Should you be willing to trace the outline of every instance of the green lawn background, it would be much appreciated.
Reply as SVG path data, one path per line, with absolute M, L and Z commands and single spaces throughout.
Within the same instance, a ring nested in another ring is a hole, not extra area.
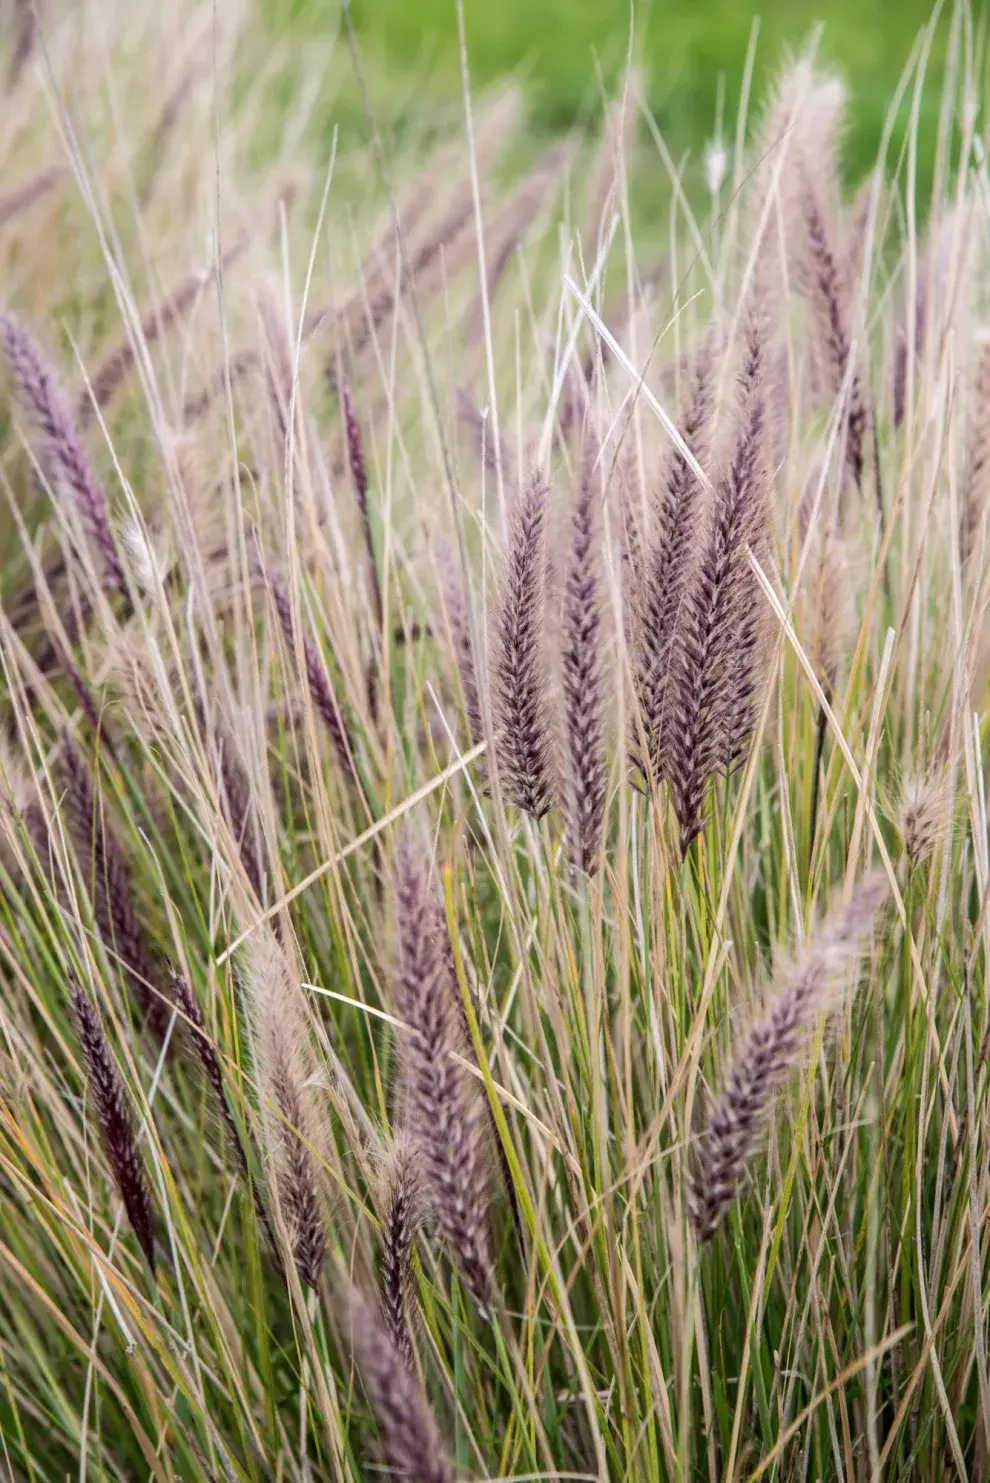
M 645 67 L 650 104 L 675 159 L 698 158 L 714 130 L 721 92 L 727 131 L 731 138 L 754 15 L 759 25 L 754 93 L 759 100 L 771 73 L 822 24 L 819 57 L 845 75 L 853 97 L 844 155 L 851 180 L 863 175 L 875 157 L 888 107 L 918 34 L 933 12 L 928 0 L 780 0 L 757 11 L 738 0 L 659 0 L 631 9 L 616 0 L 465 0 L 465 19 L 472 83 L 477 90 L 510 72 L 525 77 L 532 130 L 539 133 L 559 130 L 593 114 L 601 99 L 601 80 L 613 87 L 627 55 L 631 18 L 636 59 Z M 352 14 L 362 53 L 375 83 L 375 105 L 387 113 L 392 99 L 444 102 L 456 98 L 461 89 L 455 0 L 352 0 Z M 277 31 L 325 37 L 338 31 L 340 15 L 338 0 L 263 0 Z M 924 188 L 930 175 L 942 72 L 952 8 L 947 6 L 938 21 L 925 90 L 919 146 L 919 184 Z M 898 151 L 908 122 L 905 104 L 892 148 Z M 983 4 L 973 11 L 974 36 L 981 36 Z

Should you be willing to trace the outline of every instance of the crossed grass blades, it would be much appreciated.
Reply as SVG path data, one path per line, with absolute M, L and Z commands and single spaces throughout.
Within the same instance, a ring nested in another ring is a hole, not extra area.
M 30 7 L 13 43 L 0 226 L 3 302 L 0 828 L 0 1457 L 13 1478 L 355 1479 L 380 1466 L 401 1478 L 981 1477 L 990 1437 L 985 1268 L 987 1046 L 985 729 L 988 364 L 985 331 L 987 190 L 963 10 L 947 17 L 946 140 L 934 199 L 915 200 L 911 149 L 883 160 L 847 204 L 840 166 L 844 89 L 808 55 L 789 65 L 757 118 L 740 118 L 732 191 L 676 190 L 662 254 L 637 229 L 636 201 L 669 189 L 641 73 L 625 78 L 597 136 L 558 142 L 508 187 L 507 143 L 527 144 L 516 90 L 471 101 L 471 150 L 409 125 L 379 194 L 375 149 L 342 123 L 329 185 L 309 68 L 336 102 L 339 60 L 263 47 L 249 9 L 105 7 L 91 32 L 50 6 Z

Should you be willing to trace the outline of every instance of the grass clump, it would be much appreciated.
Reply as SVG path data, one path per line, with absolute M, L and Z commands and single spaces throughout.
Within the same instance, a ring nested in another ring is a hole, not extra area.
M 4 547 L 0 581 L 0 1459 L 13 1479 L 306 1480 L 318 1477 L 683 1479 L 980 1477 L 990 1441 L 985 1278 L 988 1095 L 986 715 L 987 176 L 964 9 L 952 20 L 934 193 L 919 200 L 914 150 L 881 158 L 852 200 L 840 182 L 844 87 L 803 54 L 738 131 L 715 202 L 688 201 L 635 109 L 641 78 L 630 70 L 601 137 L 570 138 L 509 182 L 498 165 L 521 122 L 516 94 L 465 99 L 472 128 L 423 160 L 382 150 L 372 122 L 309 151 L 308 100 L 299 96 L 275 147 L 259 99 L 283 74 L 238 6 L 141 12 L 124 3 L 101 10 L 101 46 L 69 16 L 18 42 L 0 231 Z M 632 193 L 652 177 L 675 201 L 662 247 L 633 231 Z M 892 120 L 923 82 L 924 47 L 912 54 Z

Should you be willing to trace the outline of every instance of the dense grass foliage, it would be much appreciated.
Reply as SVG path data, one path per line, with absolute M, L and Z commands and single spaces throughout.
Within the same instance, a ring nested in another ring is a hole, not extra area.
M 983 757 L 990 663 L 986 576 L 990 469 L 987 158 L 972 18 L 961 4 L 908 57 L 890 120 L 903 134 L 865 174 L 842 160 L 847 91 L 811 51 L 792 62 L 725 130 L 688 195 L 637 67 L 617 76 L 602 120 L 538 151 L 515 87 L 464 96 L 455 128 L 431 147 L 436 115 L 392 136 L 361 52 L 270 37 L 248 5 L 54 5 L 14 6 L 0 137 L 0 474 L 5 506 L 0 599 L 0 1466 L 11 1479 L 189 1480 L 450 1479 L 965 1479 L 986 1475 L 990 1428 L 987 1322 L 990 857 Z M 918 180 L 924 97 L 938 99 L 930 194 Z M 672 203 L 660 234 L 640 233 L 642 195 Z

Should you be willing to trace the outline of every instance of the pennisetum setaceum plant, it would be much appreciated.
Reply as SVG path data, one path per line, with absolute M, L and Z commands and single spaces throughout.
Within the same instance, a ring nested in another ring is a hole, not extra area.
M 142 8 L 110 0 L 94 30 L 51 6 L 15 7 L 0 180 L 0 477 L 4 495 L 0 641 L 0 1472 L 14 1480 L 146 1480 L 481 1479 L 899 1479 L 985 1476 L 990 1442 L 986 1251 L 990 1195 L 987 809 L 988 207 L 977 41 L 966 6 L 944 8 L 945 78 L 926 81 L 927 39 L 910 56 L 875 169 L 863 183 L 842 168 L 846 90 L 808 49 L 742 111 L 722 173 L 673 179 L 643 72 L 630 67 L 597 125 L 537 156 L 515 88 L 464 98 L 464 130 L 430 148 L 426 117 L 386 148 L 361 52 L 318 63 L 340 127 L 331 140 L 311 127 L 313 57 L 260 49 L 250 6 Z M 916 96 L 943 89 L 934 190 L 920 197 Z M 670 206 L 663 234 L 643 224 L 645 199 Z M 355 68 L 371 112 L 347 102 Z

